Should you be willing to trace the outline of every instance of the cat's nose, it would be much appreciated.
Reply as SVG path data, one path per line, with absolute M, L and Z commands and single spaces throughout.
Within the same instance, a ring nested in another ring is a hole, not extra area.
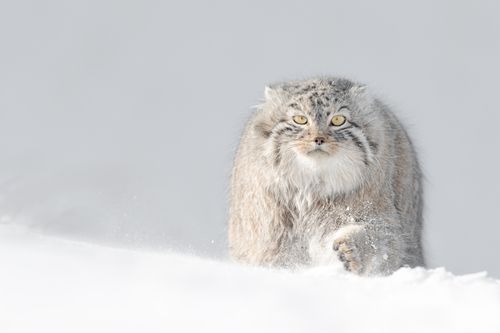
M 316 137 L 314 140 L 314 142 L 318 145 L 322 145 L 324 143 L 326 139 L 323 137 Z

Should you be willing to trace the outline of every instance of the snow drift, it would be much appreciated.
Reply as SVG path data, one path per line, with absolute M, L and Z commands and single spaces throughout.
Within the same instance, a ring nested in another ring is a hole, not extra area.
M 42 236 L 20 226 L 0 225 L 0 331 L 5 333 L 18 332 L 279 332 L 500 332 L 500 283 L 482 273 L 456 276 L 443 269 L 402 269 L 388 277 L 363 278 L 344 272 L 341 267 L 318 267 L 295 272 L 255 268 L 172 253 L 124 250 Z

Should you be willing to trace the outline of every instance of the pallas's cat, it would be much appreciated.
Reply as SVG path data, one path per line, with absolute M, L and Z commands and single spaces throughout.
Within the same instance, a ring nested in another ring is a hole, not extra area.
M 421 243 L 422 221 L 422 178 L 415 152 L 407 133 L 391 111 L 364 86 L 343 78 L 324 77 L 275 84 L 265 88 L 265 101 L 256 109 L 245 129 L 235 158 L 232 176 L 229 227 L 230 256 L 242 262 L 267 266 L 294 267 L 305 265 L 342 262 L 347 270 L 360 274 L 388 274 L 403 266 L 411 267 L 424 265 Z

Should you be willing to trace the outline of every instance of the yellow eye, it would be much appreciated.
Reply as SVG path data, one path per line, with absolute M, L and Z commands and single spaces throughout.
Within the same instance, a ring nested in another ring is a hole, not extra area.
M 301 115 L 297 115 L 292 118 L 294 122 L 301 125 L 305 125 L 308 121 L 307 117 Z
M 341 115 L 334 115 L 331 120 L 331 124 L 334 126 L 339 126 L 343 125 L 346 121 L 346 117 Z

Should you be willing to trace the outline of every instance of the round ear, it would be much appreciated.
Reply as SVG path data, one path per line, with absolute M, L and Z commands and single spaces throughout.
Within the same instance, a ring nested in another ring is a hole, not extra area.
M 284 98 L 284 92 L 281 86 L 273 85 L 271 86 L 266 86 L 264 90 L 264 94 L 265 100 L 263 104 L 259 105 L 259 110 L 256 114 L 254 122 L 254 128 L 259 136 L 266 138 L 268 138 L 271 134 L 272 129 L 276 123 L 277 110 L 279 110 Z
M 353 95 L 360 95 L 365 93 L 367 89 L 366 85 L 357 84 L 350 88 L 349 92 Z
M 351 97 L 352 101 L 354 101 L 358 105 L 360 109 L 370 109 L 375 100 L 370 89 L 365 85 L 361 85 L 357 84 L 355 85 L 349 89 L 349 94 Z
M 264 90 L 265 101 L 269 102 L 272 101 L 280 101 L 283 99 L 284 95 L 284 91 L 282 87 L 272 85 L 274 86 L 266 86 Z
M 269 87 L 271 86 L 266 86 L 264 91 L 264 95 L 266 100 L 271 100 L 276 93 L 273 88 Z

